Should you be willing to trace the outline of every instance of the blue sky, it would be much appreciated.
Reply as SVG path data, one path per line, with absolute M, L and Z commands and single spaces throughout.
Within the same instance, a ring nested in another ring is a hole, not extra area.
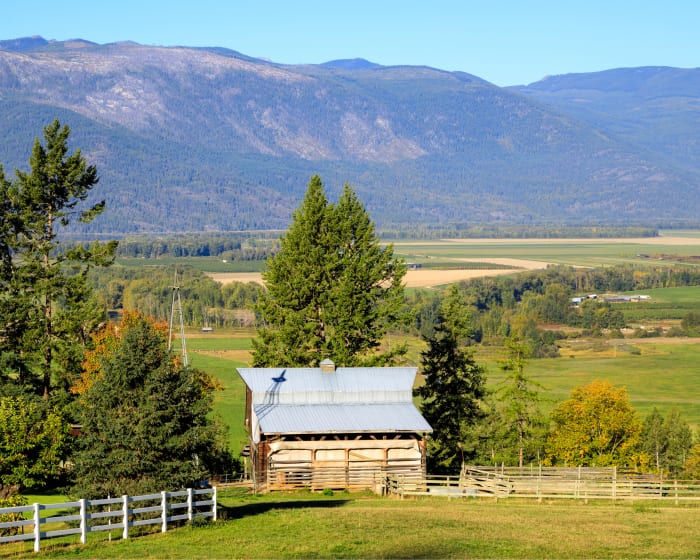
M 649 66 L 674 66 L 688 68 L 700 67 L 700 3 L 696 0 L 453 0 L 357 0 L 347 1 L 325 0 L 118 0 L 3 0 L 0 21 L 0 40 L 38 34 L 47 39 L 81 38 L 100 43 L 130 40 L 149 45 L 221 46 L 280 63 L 319 63 L 335 59 L 360 57 L 385 65 L 426 65 L 450 71 L 458 70 L 474 74 L 501 86 L 530 83 L 548 75 L 575 72 L 590 72 L 620 67 Z

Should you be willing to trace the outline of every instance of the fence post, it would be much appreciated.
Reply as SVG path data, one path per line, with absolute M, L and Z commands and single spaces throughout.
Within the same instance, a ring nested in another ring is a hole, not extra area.
M 213 500 L 212 509 L 212 517 L 213 521 L 217 521 L 217 488 L 215 485 L 212 489 L 212 502 Z
M 122 539 L 128 539 L 129 533 L 129 499 L 128 495 L 123 495 L 122 498 L 123 522 L 123 530 Z
M 678 491 L 678 484 L 677 480 L 678 479 L 674 480 L 675 499 L 675 504 L 677 505 L 679 504 Z
M 167 529 L 167 492 L 163 491 L 161 494 L 161 499 L 162 515 L 161 513 L 162 521 L 162 526 L 161 531 L 166 533 Z
M 191 488 L 187 488 L 187 511 L 188 521 L 191 522 L 193 518 L 193 489 Z
M 616 493 L 617 471 L 617 467 L 613 465 L 612 476 L 612 491 L 611 496 L 613 501 L 617 500 L 616 499 Z
M 34 503 L 34 552 L 38 552 L 40 549 L 41 527 L 40 528 L 41 523 L 40 512 L 42 506 L 38 503 Z
M 80 540 L 81 544 L 85 544 L 87 535 L 87 508 L 85 499 L 79 499 L 80 507 L 80 529 L 81 531 L 80 536 Z

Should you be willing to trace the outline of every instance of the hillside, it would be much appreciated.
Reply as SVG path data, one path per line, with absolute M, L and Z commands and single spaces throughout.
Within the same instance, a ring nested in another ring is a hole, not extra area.
M 697 220 L 695 209 L 700 203 L 698 158 L 676 153 L 673 148 L 685 142 L 685 128 L 673 125 L 675 105 L 665 112 L 663 103 L 649 108 L 650 117 L 637 128 L 644 131 L 655 117 L 667 130 L 654 144 L 652 131 L 645 140 L 619 133 L 628 123 L 610 123 L 610 111 L 595 119 L 585 112 L 571 110 L 561 97 L 541 95 L 534 85 L 522 90 L 505 90 L 469 74 L 416 66 L 384 67 L 363 60 L 333 61 L 323 65 L 284 66 L 221 48 L 149 47 L 127 42 L 103 45 L 77 40 L 58 42 L 34 38 L 0 41 L 0 118 L 4 124 L 0 158 L 8 174 L 14 167 L 26 168 L 32 140 L 56 115 L 73 129 L 72 142 L 97 166 L 101 176 L 98 196 L 106 198 L 109 205 L 94 227 L 110 233 L 285 228 L 313 173 L 320 173 L 333 199 L 346 181 L 351 183 L 380 227 L 437 227 L 462 223 L 681 224 Z M 638 88 L 655 86 L 641 79 Z

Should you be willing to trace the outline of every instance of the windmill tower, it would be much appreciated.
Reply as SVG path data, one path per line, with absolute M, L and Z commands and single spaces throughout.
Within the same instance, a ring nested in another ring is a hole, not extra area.
M 174 284 L 172 287 L 172 295 L 169 325 L 168 350 L 170 351 L 172 347 L 173 333 L 173 326 L 175 313 L 177 312 L 179 319 L 179 323 L 181 346 L 181 350 L 183 366 L 186 368 L 188 367 L 188 360 L 184 327 L 184 323 L 180 292 L 180 288 L 178 280 L 178 274 L 176 270 Z

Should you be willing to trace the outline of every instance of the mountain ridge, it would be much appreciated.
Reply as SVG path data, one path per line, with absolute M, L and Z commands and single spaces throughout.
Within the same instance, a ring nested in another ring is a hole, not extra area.
M 643 119 L 609 122 L 619 103 L 629 107 L 639 84 L 625 97 L 618 92 L 605 102 L 599 85 L 581 106 L 570 92 L 606 77 L 551 77 L 527 86 L 500 88 L 466 72 L 450 72 L 423 66 L 383 66 L 361 59 L 332 61 L 319 65 L 282 65 L 219 47 L 162 47 L 123 42 L 101 45 L 78 39 L 60 42 L 35 38 L 0 41 L 0 115 L 8 125 L 5 142 L 0 143 L 0 160 L 6 169 L 25 168 L 31 141 L 55 115 L 72 128 L 72 141 L 98 167 L 109 206 L 95 227 L 118 232 L 190 231 L 284 228 L 305 190 L 310 174 L 320 173 L 332 197 L 349 181 L 379 226 L 435 227 L 469 223 L 668 224 L 696 220 L 691 204 L 699 204 L 700 152 L 686 146 L 687 158 L 675 152 L 692 130 L 658 105 L 649 104 Z M 666 126 L 655 145 L 652 133 L 642 134 L 654 118 Z M 688 101 L 685 117 L 693 123 L 698 113 Z M 660 89 L 653 74 L 643 82 L 645 87 Z M 615 85 L 615 70 L 605 82 Z

